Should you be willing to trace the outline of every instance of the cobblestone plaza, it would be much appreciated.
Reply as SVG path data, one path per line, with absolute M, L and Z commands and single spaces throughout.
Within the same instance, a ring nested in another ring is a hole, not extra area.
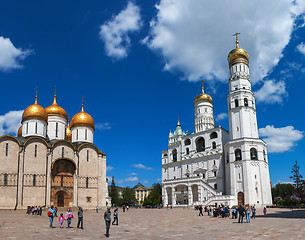
M 110 227 L 110 239 L 193 239 L 191 240 L 199 239 L 304 239 L 305 233 L 305 210 L 273 209 L 268 209 L 268 216 L 264 218 L 261 209 L 257 209 L 257 218 L 249 223 L 238 224 L 236 219 L 231 219 L 214 218 L 206 215 L 202 217 L 198 217 L 198 211 L 187 209 L 174 209 L 170 210 L 162 209 L 132 209 L 124 213 L 119 208 L 119 225 Z M 54 219 L 54 229 L 49 229 L 49 222 L 45 210 L 42 216 L 31 215 L 27 215 L 22 211 L 6 211 L 0 211 L 0 239 L 75 239 L 79 240 L 84 239 L 105 239 L 105 225 L 102 210 L 98 214 L 93 211 L 84 211 L 84 230 L 76 229 L 77 218 L 72 219 L 72 229 L 64 228 L 60 230 L 59 225 L 58 218 Z M 74 215 L 78 215 L 75 211 Z

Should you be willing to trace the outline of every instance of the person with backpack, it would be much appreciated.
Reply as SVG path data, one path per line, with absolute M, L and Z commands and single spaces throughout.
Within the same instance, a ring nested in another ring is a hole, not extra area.
M 74 217 L 72 213 L 70 208 L 68 208 L 66 214 L 67 224 L 68 226 L 66 227 L 70 228 L 71 222 L 71 221 Z
M 54 228 L 53 225 L 54 211 L 54 206 L 52 205 L 48 210 L 47 214 L 48 214 L 49 219 L 50 223 L 50 228 Z
M 240 204 L 238 208 L 238 209 L 239 216 L 238 223 L 243 223 L 243 219 L 245 211 L 244 207 Z

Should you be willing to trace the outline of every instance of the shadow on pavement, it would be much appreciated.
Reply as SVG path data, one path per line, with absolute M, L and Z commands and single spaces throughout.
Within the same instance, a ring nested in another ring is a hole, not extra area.
M 268 210 L 267 212 L 267 216 L 265 217 L 262 215 L 257 215 L 256 218 L 303 218 L 304 220 L 305 216 L 305 210 L 299 210 L 281 211 L 279 209 L 279 211 L 272 213 L 268 213 Z

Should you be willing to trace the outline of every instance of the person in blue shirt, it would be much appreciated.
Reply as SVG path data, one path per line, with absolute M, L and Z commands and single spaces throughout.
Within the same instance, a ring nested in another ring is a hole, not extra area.
M 48 215 L 50 223 L 50 228 L 53 228 L 53 219 L 55 215 L 55 212 L 53 204 L 48 210 Z

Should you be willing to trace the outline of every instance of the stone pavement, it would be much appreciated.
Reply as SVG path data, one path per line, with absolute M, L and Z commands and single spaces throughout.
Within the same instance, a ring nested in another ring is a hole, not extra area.
M 257 218 L 249 223 L 238 224 L 235 219 L 225 219 L 209 217 L 210 216 L 197 217 L 198 211 L 187 209 L 174 209 L 170 210 L 162 209 L 132 209 L 124 213 L 119 208 L 119 226 L 111 226 L 110 231 L 110 239 L 184 239 L 188 240 L 205 239 L 305 239 L 305 210 L 273 209 L 268 209 L 268 217 L 262 217 L 262 209 L 258 209 L 257 214 Z M 84 230 L 76 229 L 77 217 L 71 221 L 73 228 L 69 229 L 66 228 L 60 229 L 59 226 L 58 218 L 55 218 L 55 228 L 50 230 L 48 218 L 45 211 L 42 216 L 30 215 L 26 215 L 24 211 L 10 211 L 4 210 L 0 212 L 0 239 L 71 239 L 79 240 L 88 239 L 106 239 L 104 235 L 105 231 L 105 226 L 103 218 L 103 212 L 84 211 Z M 67 226 L 65 221 L 64 226 Z

